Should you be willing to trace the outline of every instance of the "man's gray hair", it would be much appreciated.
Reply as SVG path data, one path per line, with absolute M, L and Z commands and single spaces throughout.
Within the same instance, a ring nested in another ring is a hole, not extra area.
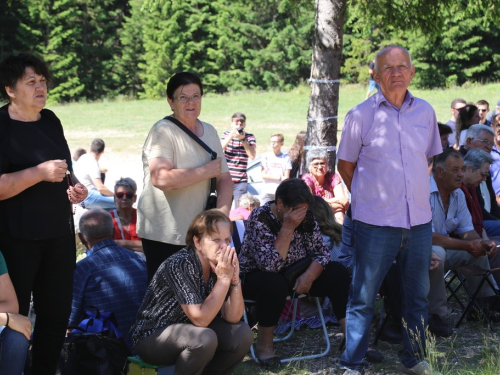
M 485 132 L 489 133 L 494 136 L 495 134 L 493 129 L 489 126 L 482 124 L 476 124 L 474 125 L 473 125 L 467 130 L 466 135 L 466 139 L 477 139 L 481 134 L 481 133 Z
M 114 189 L 115 193 L 119 187 L 122 187 L 130 189 L 134 192 L 134 195 L 137 191 L 137 186 L 136 182 L 132 179 L 127 177 L 128 178 L 120 178 L 115 184 Z
M 475 149 L 468 151 L 464 158 L 464 166 L 472 166 L 472 172 L 482 168 L 485 162 L 491 165 L 494 161 L 493 157 L 485 151 L 480 149 Z
M 249 209 L 251 207 L 256 208 L 260 206 L 260 202 L 258 198 L 255 196 L 249 193 L 244 193 L 239 199 L 239 206 Z
M 399 49 L 403 51 L 408 54 L 410 65 L 410 67 L 414 65 L 412 61 L 411 55 L 409 51 L 406 49 L 400 46 L 392 45 L 394 46 L 388 46 L 384 48 L 376 54 L 375 59 L 374 70 L 378 72 L 378 61 L 379 57 L 389 51 L 389 50 L 394 48 Z
M 111 239 L 113 238 L 114 229 L 113 224 L 113 220 L 110 214 L 106 211 L 102 209 L 93 209 L 84 213 L 81 217 L 79 223 L 79 230 L 82 235 L 86 240 L 91 242 L 98 239 L 108 238 Z
M 307 152 L 306 160 L 306 164 L 309 166 L 311 162 L 317 159 L 327 160 L 328 158 L 328 154 L 327 150 L 323 149 L 312 149 Z

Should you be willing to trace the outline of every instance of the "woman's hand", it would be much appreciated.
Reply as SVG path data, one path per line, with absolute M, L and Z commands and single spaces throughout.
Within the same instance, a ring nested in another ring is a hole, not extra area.
M 30 320 L 25 316 L 19 314 L 9 313 L 9 323 L 8 327 L 23 334 L 29 341 L 31 339 L 30 338 L 32 330 L 32 326 Z
M 238 284 L 240 271 L 239 262 L 235 248 L 233 247 L 230 252 L 230 259 L 233 266 L 234 270 L 231 282 L 231 284 Z M 229 245 L 228 248 L 229 250 Z
M 232 280 L 234 273 L 233 259 L 234 249 L 227 246 L 227 248 L 220 252 L 217 258 L 217 264 L 214 266 L 217 279 L 227 279 Z M 239 263 L 237 266 L 239 270 Z
M 40 164 L 36 168 L 38 171 L 40 180 L 50 182 L 59 182 L 63 181 L 64 177 L 65 177 L 68 166 L 65 160 L 50 160 Z
M 340 212 L 344 213 L 346 210 L 346 204 L 339 199 L 337 198 L 331 198 L 329 199 L 325 199 L 325 201 L 329 204 L 332 209 L 333 212 L 335 213 Z
M 69 201 L 73 204 L 77 204 L 83 201 L 87 196 L 88 195 L 88 191 L 86 187 L 80 183 L 78 183 L 74 186 L 70 186 L 67 190 L 68 197 Z
M 290 229 L 295 230 L 296 227 L 303 221 L 305 217 L 307 212 L 307 208 L 305 207 L 299 207 L 293 210 L 290 206 L 289 208 L 285 208 L 286 210 L 284 214 L 283 221 L 283 226 L 285 226 Z

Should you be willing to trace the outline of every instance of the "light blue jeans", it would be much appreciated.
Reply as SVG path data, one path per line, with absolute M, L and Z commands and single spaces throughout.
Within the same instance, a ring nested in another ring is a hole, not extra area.
M 354 221 L 354 265 L 347 309 L 346 324 L 346 348 L 341 358 L 340 363 L 343 367 L 363 372 L 368 363 L 363 360 L 368 348 L 370 326 L 374 313 L 374 305 L 376 296 L 384 278 L 395 258 L 401 275 L 402 295 L 402 316 L 405 322 L 403 326 L 403 349 L 399 355 L 404 366 L 411 368 L 423 359 L 425 352 L 425 327 L 427 323 L 428 308 L 429 272 L 432 244 L 432 232 L 431 223 L 415 226 L 410 229 L 392 227 L 374 226 L 358 221 Z
M 114 196 L 105 196 L 101 194 L 98 190 L 94 189 L 93 190 L 89 190 L 87 198 L 84 201 L 85 208 L 90 209 L 103 208 L 101 209 L 110 210 L 116 208 L 114 201 Z
M 24 370 L 28 350 L 29 342 L 23 334 L 7 327 L 1 327 L 0 336 L 0 375 L 21 375 Z

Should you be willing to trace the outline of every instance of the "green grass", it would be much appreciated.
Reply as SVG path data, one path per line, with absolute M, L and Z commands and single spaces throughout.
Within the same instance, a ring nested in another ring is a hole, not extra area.
M 105 101 L 90 103 L 74 103 L 62 105 L 55 104 L 48 106 L 61 118 L 71 150 L 79 147 L 87 148 L 93 138 L 98 137 L 105 139 L 109 151 L 120 153 L 139 152 L 150 128 L 159 119 L 170 114 L 166 100 L 127 100 Z M 307 115 L 310 89 L 304 85 L 288 92 L 280 92 L 276 91 L 262 92 L 251 91 L 231 93 L 222 95 L 208 94 L 203 99 L 201 119 L 214 125 L 220 133 L 229 128 L 230 118 L 234 112 L 241 111 L 247 115 L 247 130 L 257 136 L 259 154 L 269 151 L 267 145 L 271 134 L 278 132 L 285 134 L 285 147 L 289 147 L 293 142 L 298 131 L 307 129 Z M 426 100 L 434 107 L 439 121 L 446 122 L 450 116 L 450 104 L 452 99 L 459 97 L 475 102 L 480 99 L 487 99 L 493 108 L 500 97 L 499 89 L 500 85 L 496 84 L 476 85 L 439 90 L 421 90 L 411 89 L 413 94 Z M 366 89 L 365 85 L 342 85 L 340 89 L 339 122 L 339 134 L 345 114 L 349 109 L 364 100 Z

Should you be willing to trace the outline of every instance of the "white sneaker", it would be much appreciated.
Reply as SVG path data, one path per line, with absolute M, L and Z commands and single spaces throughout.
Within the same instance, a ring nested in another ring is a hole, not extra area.
M 342 374 L 345 375 L 362 375 L 362 373 L 358 371 L 349 369 L 345 369 L 347 370 Z
M 418 363 L 418 364 L 411 368 L 408 368 L 403 365 L 402 370 L 404 374 L 423 375 L 441 375 L 441 373 L 432 370 L 428 362 L 426 361 L 422 361 Z

